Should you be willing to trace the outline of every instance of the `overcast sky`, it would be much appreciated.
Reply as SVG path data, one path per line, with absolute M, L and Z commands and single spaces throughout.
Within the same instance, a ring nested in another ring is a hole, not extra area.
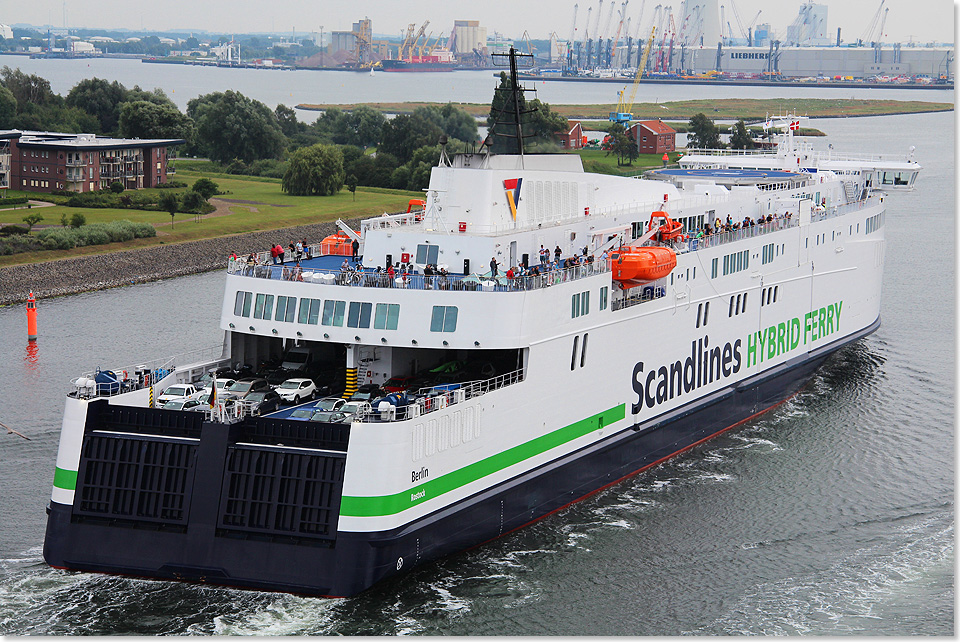
M 428 31 L 449 33 L 455 19 L 479 20 L 491 37 L 495 30 L 510 38 L 519 38 L 526 29 L 532 38 L 547 38 L 554 30 L 562 40 L 568 38 L 573 18 L 574 0 L 485 0 L 467 3 L 454 0 L 312 0 L 158 0 L 150 3 L 131 0 L 0 0 L 0 23 L 64 26 L 64 8 L 67 27 L 144 29 L 158 31 L 179 29 L 237 33 L 311 31 L 349 30 L 353 21 L 369 16 L 376 34 L 398 34 L 409 24 L 430 20 Z M 886 0 L 884 7 L 889 8 L 884 31 L 884 41 L 954 42 L 955 10 L 954 0 Z M 820 3 L 828 6 L 828 27 L 834 38 L 839 26 L 845 41 L 852 41 L 864 33 L 880 6 L 880 0 L 826 0 Z M 735 31 L 730 4 L 735 2 L 743 23 L 749 23 L 758 10 L 763 10 L 758 23 L 768 22 L 781 37 L 796 16 L 802 3 L 798 0 L 720 0 Z M 642 23 L 647 25 L 657 4 L 671 4 L 678 14 L 682 0 L 629 0 L 627 15 L 635 18 L 644 4 Z M 581 34 L 588 5 L 595 8 L 599 0 L 580 0 L 577 22 Z M 616 0 L 617 9 L 623 0 Z

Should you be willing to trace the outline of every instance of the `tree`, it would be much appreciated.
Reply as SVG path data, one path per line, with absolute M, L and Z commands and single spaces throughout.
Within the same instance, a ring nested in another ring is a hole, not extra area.
M 247 163 L 263 158 L 277 158 L 286 146 L 286 140 L 274 113 L 261 102 L 248 98 L 238 92 L 227 90 L 198 97 L 188 102 L 187 114 L 196 122 L 196 143 L 199 150 L 213 160 L 224 163 L 239 159 Z
M 70 219 L 70 226 L 74 228 L 79 228 L 86 224 L 86 217 L 81 213 L 74 213 Z
M 342 189 L 344 182 L 343 155 L 337 147 L 330 145 L 319 144 L 299 149 L 292 154 L 281 184 L 283 191 L 293 195 L 333 195 Z
M 28 225 L 28 234 L 32 229 L 32 227 L 41 221 L 44 220 L 44 216 L 34 213 L 25 216 L 21 219 Z
M 199 48 L 200 44 L 198 39 L 194 36 L 190 36 L 185 40 L 183 45 L 184 49 L 191 50 L 195 50 Z
M 53 93 L 49 81 L 38 76 L 26 74 L 19 69 L 14 70 L 5 65 L 0 72 L 0 81 L 13 95 L 21 109 L 28 104 L 42 106 L 63 101 L 59 96 Z
M 173 228 L 175 214 L 179 210 L 180 204 L 176 194 L 166 190 L 159 198 L 158 205 L 161 211 L 165 211 L 169 213 L 171 217 L 171 228 Z
M 110 185 L 110 189 L 112 193 L 118 194 L 122 193 L 125 189 L 124 185 L 119 181 L 113 181 Z
M 156 88 L 151 91 L 143 90 L 139 85 L 135 85 L 133 89 L 127 91 L 124 101 L 128 102 L 145 101 L 160 105 L 176 106 L 165 93 L 161 88 Z
M 119 118 L 119 106 L 126 99 L 127 91 L 123 85 L 116 81 L 111 82 L 94 77 L 80 81 L 72 88 L 66 97 L 66 105 L 82 109 L 96 118 L 99 123 L 99 131 L 103 133 L 113 133 L 116 129 Z
M 359 105 L 350 112 L 345 112 L 337 108 L 332 108 L 325 111 L 313 124 L 313 130 L 325 140 L 337 144 L 364 147 L 377 144 L 381 141 L 382 131 L 387 119 L 378 111 L 366 105 Z
M 438 126 L 448 137 L 470 143 L 476 142 L 478 135 L 477 120 L 450 102 L 440 107 L 433 105 L 419 107 L 412 113 L 413 117 L 429 121 Z
M 289 138 L 298 134 L 300 130 L 299 123 L 297 119 L 295 110 L 282 104 L 278 104 L 274 111 L 277 120 L 283 134 Z
M 600 149 L 605 151 L 607 156 L 613 154 L 617 156 L 618 161 L 618 165 L 630 164 L 639 157 L 639 150 L 635 140 L 631 137 L 623 124 L 619 123 L 612 123 L 608 130 L 609 134 L 604 139 Z
M 730 143 L 731 148 L 744 150 L 749 149 L 753 149 L 755 145 L 751 136 L 747 130 L 743 120 L 739 120 L 734 126 L 734 130 L 731 136 Z
M 0 129 L 8 129 L 13 127 L 13 123 L 17 113 L 17 101 L 13 94 L 4 86 L 0 85 Z
M 402 114 L 395 117 L 384 125 L 381 143 L 379 149 L 393 155 L 401 162 L 407 162 L 412 158 L 413 152 L 421 147 L 436 145 L 443 134 L 443 130 L 435 123 L 423 118 Z
M 200 193 L 191 189 L 183 193 L 180 202 L 180 206 L 183 211 L 194 212 L 200 212 L 207 199 Z
M 174 138 L 192 141 L 195 136 L 195 126 L 193 120 L 179 111 L 175 106 L 160 104 L 142 100 L 138 101 L 123 103 L 120 107 L 118 130 L 119 136 L 126 138 L 154 139 L 159 138 Z
M 219 193 L 219 187 L 217 183 L 207 178 L 199 178 L 193 185 L 191 189 L 203 196 L 205 201 Z
M 689 122 L 688 146 L 703 149 L 718 149 L 723 148 L 720 138 L 719 130 L 710 118 L 701 112 L 693 116 Z
M 355 196 L 358 183 L 356 175 L 351 174 L 347 176 L 345 183 L 348 189 L 353 195 L 353 199 L 355 202 Z

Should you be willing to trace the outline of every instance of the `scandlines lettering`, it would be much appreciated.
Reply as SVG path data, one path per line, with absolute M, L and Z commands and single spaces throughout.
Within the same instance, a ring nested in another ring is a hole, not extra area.
M 703 386 L 733 375 L 740 371 L 742 363 L 740 339 L 722 345 L 710 348 L 709 335 L 692 342 L 690 356 L 667 365 L 652 368 L 645 373 L 645 364 L 641 361 L 634 366 L 632 388 L 639 398 L 632 406 L 632 412 L 637 415 L 644 407 L 651 408 L 681 395 L 689 393 Z

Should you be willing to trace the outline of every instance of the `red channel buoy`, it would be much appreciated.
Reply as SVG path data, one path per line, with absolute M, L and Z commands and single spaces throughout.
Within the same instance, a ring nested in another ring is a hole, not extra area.
M 31 291 L 27 300 L 27 314 L 28 336 L 28 341 L 36 341 L 37 337 L 37 314 L 36 301 L 33 293 Z

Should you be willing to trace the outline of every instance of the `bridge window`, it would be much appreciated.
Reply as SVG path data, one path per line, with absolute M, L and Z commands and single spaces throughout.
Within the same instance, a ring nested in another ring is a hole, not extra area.
M 372 303 L 356 302 L 351 301 L 347 321 L 347 326 L 353 328 L 369 328 L 372 308 Z
M 297 301 L 297 297 L 278 296 L 275 316 L 274 318 L 276 321 L 293 322 L 296 308 Z
M 298 319 L 298 323 L 317 325 L 319 318 L 321 299 L 301 298 L 300 303 Z
M 422 244 L 417 246 L 416 263 L 421 264 L 436 264 L 438 260 L 439 247 L 437 245 L 427 244 Z
M 273 305 L 274 296 L 269 294 L 257 294 L 254 309 L 254 318 L 268 320 L 271 318 Z
M 400 304 L 383 304 L 377 303 L 376 307 L 374 323 L 374 328 L 379 329 L 396 330 L 398 326 L 399 308 Z
M 321 325 L 328 326 L 343 327 L 346 306 L 345 301 L 329 300 L 325 300 L 322 314 Z
M 252 298 L 252 293 L 250 292 L 238 291 L 236 295 L 235 306 L 235 315 L 238 316 L 249 317 L 250 313 Z
M 433 306 L 430 332 L 455 332 L 457 327 L 458 309 L 456 306 Z

